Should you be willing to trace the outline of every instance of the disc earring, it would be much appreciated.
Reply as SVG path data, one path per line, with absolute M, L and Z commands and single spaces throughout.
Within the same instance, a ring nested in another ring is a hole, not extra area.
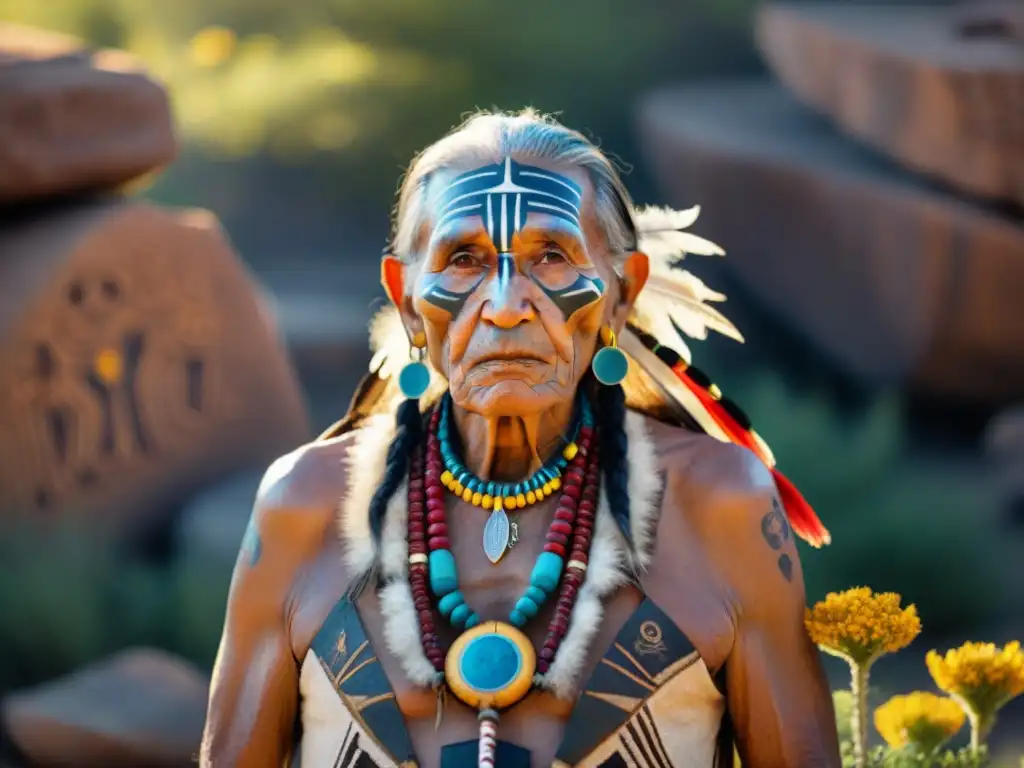
M 429 370 L 423 361 L 426 342 L 425 334 L 421 332 L 415 335 L 411 341 L 410 353 L 411 361 L 405 365 L 399 373 L 398 382 L 402 394 L 409 399 L 419 399 L 428 389 L 430 382 Z
M 614 331 L 608 325 L 601 328 L 600 336 L 604 346 L 595 354 L 591 365 L 593 373 L 600 383 L 609 386 L 620 384 L 625 378 L 628 372 L 628 359 L 623 351 L 618 348 Z

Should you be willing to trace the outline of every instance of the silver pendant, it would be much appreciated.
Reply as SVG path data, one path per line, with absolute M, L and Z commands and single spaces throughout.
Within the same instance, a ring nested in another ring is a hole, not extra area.
M 510 522 L 510 536 L 507 548 L 509 550 L 513 549 L 519 540 L 519 527 L 516 520 L 512 519 Z
M 508 548 L 511 534 L 511 526 L 507 515 L 503 509 L 494 509 L 488 519 L 483 530 L 483 546 L 485 553 L 492 564 L 498 563 Z

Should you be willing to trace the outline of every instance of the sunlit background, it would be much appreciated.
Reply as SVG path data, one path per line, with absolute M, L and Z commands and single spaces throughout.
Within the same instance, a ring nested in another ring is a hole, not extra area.
M 909 360 L 874 375 L 849 360 L 871 359 L 871 344 L 889 349 L 886 315 L 899 327 L 919 302 L 894 287 L 883 306 L 888 265 L 874 265 L 869 279 L 882 286 L 863 300 L 864 341 L 847 356 L 821 341 L 814 312 L 858 305 L 863 279 L 850 276 L 847 295 L 815 282 L 813 261 L 850 257 L 850 246 L 819 238 L 812 260 L 805 244 L 820 232 L 844 231 L 809 221 L 802 207 L 770 206 L 777 219 L 762 238 L 760 208 L 776 197 L 771 174 L 757 176 L 756 194 L 745 186 L 742 164 L 719 177 L 713 140 L 706 165 L 671 165 L 694 146 L 672 144 L 674 113 L 659 104 L 715 120 L 748 115 L 740 141 L 757 134 L 763 114 L 755 103 L 725 108 L 707 94 L 735 79 L 770 79 L 755 41 L 755 0 L 585 0 L 493 2 L 470 0 L 174 0 L 0 0 L 0 20 L 79 37 L 92 45 L 131 52 L 170 93 L 180 151 L 174 163 L 135 182 L 122 193 L 163 206 L 206 209 L 216 215 L 240 258 L 270 296 L 310 413 L 309 437 L 341 417 L 368 360 L 367 321 L 382 299 L 377 270 L 400 175 L 414 154 L 478 108 L 534 106 L 585 132 L 622 163 L 637 202 L 705 206 L 693 231 L 718 241 L 730 253 L 724 260 L 690 256 L 687 267 L 730 297 L 722 309 L 748 337 L 744 346 L 720 337 L 693 343 L 694 359 L 742 407 L 834 535 L 830 548 L 802 551 L 810 602 L 855 584 L 896 591 L 919 608 L 925 631 L 905 653 L 879 664 L 877 697 L 930 684 L 921 661 L 929 647 L 950 648 L 966 639 L 1004 641 L 1024 637 L 1024 519 L 1014 507 L 1003 456 L 992 453 L 992 431 L 1024 390 L 937 386 Z M 130 646 L 158 647 L 208 670 L 216 650 L 230 570 L 266 456 L 166 495 L 140 543 L 89 535 L 90 522 L 55 535 L 52 509 L 45 514 L 47 538 L 39 537 L 38 511 L 12 510 L 16 529 L 0 542 L 0 692 L 35 687 Z M 851 149 L 842 160 L 865 174 L 898 164 L 860 146 L 825 118 L 807 112 L 808 130 Z M 800 263 L 784 258 L 791 232 L 811 275 L 801 287 L 814 311 L 786 312 L 793 285 L 778 270 L 802 275 Z M 1020 251 L 1020 208 L 981 200 L 970 204 L 1018 234 L 1006 240 Z M 798 164 L 812 175 L 833 173 L 832 157 L 813 142 Z M 1024 732 L 1024 708 L 1010 706 L 996 745 Z M 55 207 L 13 206 L 15 225 L 35 216 L 61 217 L 64 198 Z M 977 377 L 1020 377 L 1024 348 L 1002 368 L 978 367 Z M 997 442 L 1016 446 L 1017 474 L 1024 476 L 1024 429 Z M 745 195 L 746 217 L 722 212 L 725 200 Z M 921 181 L 922 194 L 960 195 L 937 182 Z M 851 215 L 845 232 L 875 225 L 871 215 Z M 999 348 L 1000 326 L 987 328 L 982 347 Z M 692 86 L 695 100 L 666 96 L 667 88 Z M 877 241 L 906 235 L 888 221 Z M 857 209 L 865 198 L 855 195 L 832 203 Z M 1020 272 L 1004 276 L 1021 292 Z M 840 685 L 845 669 L 828 661 Z M 6 256 L 0 219 L 0 262 Z M 739 88 L 724 101 L 747 98 Z M 906 240 L 925 249 L 927 237 Z

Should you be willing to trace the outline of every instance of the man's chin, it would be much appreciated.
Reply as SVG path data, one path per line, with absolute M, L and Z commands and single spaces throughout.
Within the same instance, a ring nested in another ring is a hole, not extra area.
M 486 417 L 509 416 L 527 416 L 547 410 L 563 398 L 559 387 L 544 383 L 529 382 L 525 380 L 509 378 L 466 387 L 464 392 L 452 394 L 457 403 L 468 410 Z

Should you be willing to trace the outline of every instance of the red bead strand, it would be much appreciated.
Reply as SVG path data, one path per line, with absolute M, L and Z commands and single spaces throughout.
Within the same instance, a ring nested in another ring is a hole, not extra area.
M 588 443 L 585 471 L 573 477 L 581 488 L 570 550 L 562 578 L 554 615 L 549 623 L 545 641 L 538 655 L 537 667 L 540 674 L 546 674 L 570 625 L 573 609 L 585 576 L 585 571 L 568 565 L 574 561 L 588 563 L 589 553 L 599 488 L 599 475 L 598 460 L 599 446 L 596 438 L 592 439 L 592 431 L 584 427 L 588 434 L 581 434 L 581 442 L 585 439 Z

